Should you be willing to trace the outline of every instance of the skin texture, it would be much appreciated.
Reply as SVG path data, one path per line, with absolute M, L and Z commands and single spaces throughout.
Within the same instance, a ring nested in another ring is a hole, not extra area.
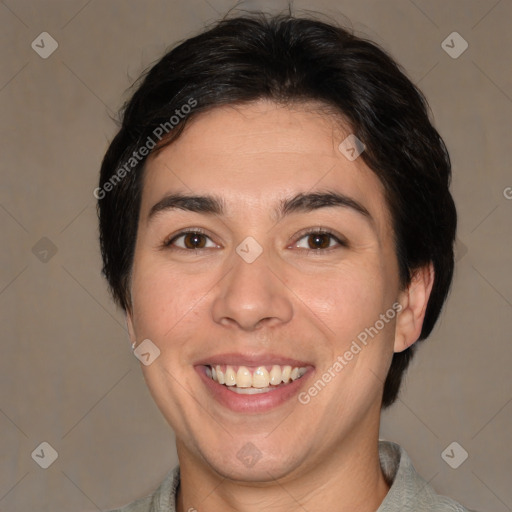
M 176 435 L 182 479 L 178 495 L 178 510 L 239 511 L 294 511 L 303 507 L 309 511 L 375 511 L 389 490 L 379 467 L 377 446 L 382 388 L 394 351 L 404 350 L 418 338 L 433 279 L 431 266 L 417 271 L 408 289 L 400 290 L 390 217 L 379 178 L 359 158 L 351 162 L 337 148 L 350 131 L 312 105 L 285 107 L 262 101 L 246 105 L 216 108 L 193 119 L 180 138 L 147 161 L 131 286 L 132 306 L 127 318 L 132 343 L 149 338 L 162 352 L 151 365 L 142 367 L 151 394 Z M 397 300 L 403 309 L 305 406 L 294 397 L 269 411 L 242 414 L 229 409 L 214 399 L 195 369 L 196 362 L 228 352 L 261 357 L 269 352 L 309 363 L 310 370 L 302 379 L 300 391 L 306 391 L 347 349 L 360 332 L 373 325 Z M 279 202 L 297 194 L 333 191 L 349 196 L 367 208 L 372 220 L 349 207 L 329 207 L 277 217 Z M 223 215 L 168 209 L 148 218 L 151 208 L 167 194 L 215 195 L 223 200 Z M 309 249 L 308 229 L 328 228 L 347 245 L 327 237 L 327 249 Z M 167 247 L 165 243 L 183 230 L 203 229 L 203 249 L 185 249 L 183 236 Z M 264 250 L 253 263 L 245 262 L 234 249 L 250 235 Z M 236 454 L 250 442 L 261 455 L 256 464 L 248 468 Z

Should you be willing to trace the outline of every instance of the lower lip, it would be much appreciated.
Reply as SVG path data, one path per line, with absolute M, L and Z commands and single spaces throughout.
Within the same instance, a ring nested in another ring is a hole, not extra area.
M 306 379 L 310 373 L 310 367 L 302 377 L 283 386 L 280 386 L 268 392 L 249 395 L 250 394 L 240 394 L 229 390 L 227 386 L 218 383 L 206 374 L 206 366 L 200 366 L 194 367 L 213 396 L 218 402 L 234 412 L 249 413 L 259 413 L 268 411 L 284 403 L 298 394 Z

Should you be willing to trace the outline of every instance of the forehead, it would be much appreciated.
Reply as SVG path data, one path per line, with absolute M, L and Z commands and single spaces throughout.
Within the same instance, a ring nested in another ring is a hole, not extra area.
M 268 203 L 282 199 L 298 192 L 312 192 L 325 189 L 336 190 L 357 200 L 363 202 L 383 229 L 388 217 L 383 188 L 378 178 L 365 164 L 361 157 L 351 161 L 339 150 L 339 145 L 350 133 L 350 129 L 336 117 L 314 103 L 284 108 L 266 100 L 240 106 L 217 107 L 192 119 L 179 138 L 156 154 L 148 158 L 145 171 L 142 210 L 147 210 L 164 195 L 173 192 L 192 194 L 214 194 L 225 198 L 227 209 Z

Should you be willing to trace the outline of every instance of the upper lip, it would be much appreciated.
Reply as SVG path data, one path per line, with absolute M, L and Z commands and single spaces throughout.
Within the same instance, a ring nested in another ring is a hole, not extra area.
M 276 354 L 262 354 L 258 355 L 252 354 L 230 353 L 225 353 L 223 354 L 218 354 L 203 358 L 195 363 L 196 366 L 203 365 L 221 365 L 244 366 L 254 366 L 279 365 L 284 366 L 288 365 L 294 367 L 301 367 L 312 366 L 312 364 L 308 362 L 295 359 Z

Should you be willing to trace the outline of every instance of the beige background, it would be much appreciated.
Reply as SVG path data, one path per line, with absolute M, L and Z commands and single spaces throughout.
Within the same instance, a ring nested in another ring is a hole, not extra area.
M 133 79 L 172 43 L 193 34 L 235 5 L 227 0 L 4 0 L 0 5 L 0 50 L 1 168 L 0 223 L 1 230 L 0 283 L 1 352 L 0 369 L 0 511 L 98 511 L 121 505 L 153 490 L 176 460 L 173 436 L 145 388 L 138 361 L 132 356 L 122 316 L 112 305 L 101 277 L 93 194 L 101 158 L 116 129 L 109 116 L 119 108 Z M 382 437 L 401 443 L 408 451 L 420 473 L 438 490 L 477 510 L 503 512 L 512 510 L 512 387 L 511 383 L 512 277 L 511 215 L 512 179 L 510 160 L 512 123 L 511 0 L 391 0 L 295 1 L 295 10 L 314 9 L 340 20 L 347 15 L 357 32 L 370 37 L 391 51 L 429 98 L 436 123 L 451 152 L 454 170 L 453 190 L 460 216 L 458 259 L 453 290 L 441 320 L 430 340 L 423 345 L 411 368 L 400 400 L 383 418 Z M 447 466 L 440 453 L 455 440 L 470 454 L 458 470 Z M 48 59 L 42 59 L 30 46 L 42 31 L 50 33 L 60 46 Z M 450 58 L 440 43 L 455 30 L 470 44 L 458 59 Z M 45 440 L 58 452 L 58 459 L 45 471 L 30 455 Z M 285 2 L 246 1 L 242 8 L 278 10 Z

